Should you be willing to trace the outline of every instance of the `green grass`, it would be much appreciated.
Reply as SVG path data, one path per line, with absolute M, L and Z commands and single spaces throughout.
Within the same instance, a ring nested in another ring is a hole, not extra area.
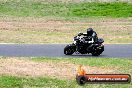
M 47 58 L 32 58 L 32 60 L 41 62 L 45 61 L 43 62 L 47 61 L 48 62 L 53 62 L 58 63 L 60 61 L 67 62 L 75 64 L 80 65 L 80 64 L 85 66 L 98 67 L 109 69 L 117 70 L 119 74 L 120 73 L 125 74 L 131 74 L 132 76 L 132 68 L 131 70 L 132 66 L 132 60 L 129 58 L 124 58 L 126 59 L 122 58 L 49 58 L 45 57 Z
M 5 1 L 0 1 L 0 21 L 2 22 L 2 26 L 0 28 L 1 32 L 0 33 L 0 43 L 70 43 L 72 42 L 72 38 L 79 32 L 86 32 L 86 28 L 92 27 L 97 32 L 99 37 L 104 38 L 106 44 L 107 43 L 132 43 L 132 28 L 131 24 L 132 16 L 132 3 L 115 2 L 109 3 L 97 3 L 93 2 L 91 3 L 85 2 L 77 3 L 73 2 L 69 3 L 55 2 L 43 2 L 38 0 L 32 1 L 34 0 L 7 0 L 7 2 Z M 11 37 L 8 36 L 10 35 Z
M 1 75 L 0 78 L 0 88 L 130 88 L 132 87 L 132 83 L 128 84 L 87 84 L 83 86 L 80 86 L 77 84 L 75 79 L 61 79 L 48 77 L 44 76 L 46 77 L 25 77 L 19 76 L 21 77 L 6 75 Z M 132 69 L 131 71 L 132 65 L 132 61 L 130 57 L 130 59 L 126 58 L 50 58 L 44 57 L 38 58 L 34 57 L 32 58 L 24 58 L 37 62 L 53 62 L 54 64 L 62 61 L 76 64 L 81 64 L 86 66 L 90 66 L 101 67 L 108 68 L 120 71 L 120 73 L 124 74 L 131 74 L 132 76 Z M 3 59 L 7 59 L 5 58 L 3 57 Z M 20 59 L 19 57 L 18 59 Z
M 132 72 L 131 67 L 132 69 L 132 60 L 128 58 L 123 59 L 125 58 L 95 58 L 97 57 L 93 58 L 92 57 L 90 58 L 50 58 L 44 57 L 46 58 L 43 57 L 41 58 L 32 58 L 32 60 L 41 62 L 44 61 L 51 61 L 56 62 L 56 63 L 60 61 L 65 61 L 63 62 L 68 61 L 70 63 L 76 64 L 80 64 L 88 66 L 90 66 L 94 67 L 92 66 L 105 68 L 118 69 L 122 71 L 120 72 L 127 73 L 131 73 Z
M 96 2 L 90 3 L 86 2 L 80 3 L 59 3 L 36 2 L 31 1 L 21 0 L 18 2 L 16 0 L 12 1 L 14 0 L 10 1 L 4 2 L 1 1 L 0 6 L 0 14 L 1 16 L 5 15 L 10 16 L 27 17 L 41 17 L 48 16 L 65 17 L 98 17 L 128 17 L 132 17 L 132 4 L 130 3 L 114 2 L 116 3 L 94 3 Z
M 74 81 L 72 81 L 68 80 L 71 82 L 69 82 L 66 80 L 60 80 L 55 78 L 53 79 L 54 78 L 45 77 L 31 78 L 27 77 L 29 78 L 23 77 L 8 76 L 3 75 L 5 76 L 0 76 L 0 88 L 64 88 L 69 86 L 69 87 L 71 86 L 71 88 L 75 88 L 75 86 L 76 86 Z M 74 83 L 75 84 L 71 85 L 70 84 Z
M 108 67 L 113 66 L 125 66 L 132 65 L 132 60 L 127 58 L 126 59 L 122 58 L 118 59 L 120 58 L 97 58 L 99 57 L 95 58 L 97 57 L 92 58 L 94 57 L 82 58 L 70 58 L 72 57 L 68 58 L 54 58 L 50 57 L 52 58 L 48 57 L 50 58 L 46 57 L 45 58 L 43 57 L 41 58 L 32 58 L 32 60 L 37 61 L 43 62 L 44 61 L 54 61 L 52 62 L 66 61 L 76 64 L 80 64 L 92 66 L 104 66 Z
M 45 61 L 49 62 L 53 62 L 57 63 L 61 61 L 77 64 L 81 64 L 87 66 L 91 66 L 105 68 L 111 69 L 115 70 L 115 69 L 122 74 L 131 74 L 132 76 L 132 69 L 131 71 L 132 65 L 132 59 L 130 58 L 95 58 L 97 57 L 93 58 L 92 57 L 90 58 L 51 58 L 44 57 L 40 58 L 32 58 L 31 60 L 39 62 L 44 62 L 42 61 L 47 62 Z M 87 88 L 131 88 L 132 84 L 132 83 L 130 84 L 87 84 L 84 86 L 82 87 Z M 75 85 L 77 84 L 73 82 L 72 86 L 73 85 Z M 73 81 L 75 81 L 74 79 Z
M 7 76 L 0 76 L 0 87 L 3 88 L 131 88 L 132 86 L 132 84 L 87 84 L 83 86 L 79 86 L 76 82 L 76 80 L 62 80 L 54 78 L 44 77 L 31 78 L 27 77 L 29 78 L 23 77 Z

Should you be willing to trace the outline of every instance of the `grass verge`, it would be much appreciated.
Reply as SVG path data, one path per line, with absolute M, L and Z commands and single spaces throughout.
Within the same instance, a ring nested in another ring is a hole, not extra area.
M 36 1 L 35 3 L 34 1 L 22 0 L 16 1 L 18 0 L 14 0 L 12 1 L 2 2 L 1 0 L 0 7 L 0 15 L 4 16 L 5 15 L 10 16 L 27 17 L 37 17 L 50 16 L 67 17 L 98 17 L 102 16 L 107 17 L 117 17 L 115 18 L 122 17 L 132 17 L 132 4 L 130 3 L 114 2 L 116 3 L 94 3 L 96 2 L 90 3 L 85 2 L 79 3 L 65 3 L 53 2 L 55 3 Z
M 33 18 L 25 17 L 27 18 L 21 17 L 8 17 L 6 18 L 0 18 L 0 43 L 71 43 L 74 36 L 78 34 L 80 32 L 86 32 L 86 29 L 90 27 L 91 27 L 97 32 L 98 36 L 99 37 L 104 38 L 106 44 L 107 43 L 132 43 L 132 22 L 132 18 L 114 18 L 116 19 L 110 18 L 92 18 L 73 20 L 69 21 L 62 18 L 61 19 L 57 18 Z
M 131 88 L 132 86 L 132 84 L 87 84 L 83 86 L 79 86 L 76 82 L 75 80 L 64 80 L 54 79 L 46 77 L 44 78 L 45 77 L 37 78 L 25 78 L 21 77 L 9 76 L 0 76 L 0 87 L 3 88 L 120 88 L 118 87 L 123 88 Z
M 16 58 L 2 57 L 0 60 L 1 64 L 0 65 L 0 69 L 2 68 L 4 61 L 10 65 L 10 67 L 6 67 L 6 69 L 11 68 L 15 69 L 15 67 L 20 67 L 19 68 L 19 71 L 23 69 L 27 69 L 27 71 L 31 69 L 35 69 L 37 66 L 38 68 L 41 63 L 41 70 L 43 68 L 47 68 L 45 67 L 47 66 L 43 67 L 42 64 L 52 63 L 55 66 L 57 66 L 58 63 L 61 63 L 62 66 L 56 67 L 52 67 L 52 65 L 51 64 L 48 66 L 51 66 L 53 71 L 53 69 L 56 69 L 62 67 L 66 68 L 68 64 L 65 63 L 69 63 L 72 67 L 73 63 L 75 65 L 83 64 L 81 65 L 86 66 L 95 67 L 92 69 L 96 69 L 96 70 L 101 68 L 106 69 L 111 69 L 115 71 L 112 73 L 117 73 L 128 74 L 132 75 L 132 69 L 131 71 L 132 65 L 132 61 L 130 57 L 130 59 L 126 58 L 49 58 L 45 57 L 39 58 Z M 17 76 L 10 74 L 1 74 L 0 77 L 0 87 L 3 88 L 44 88 L 65 88 L 83 88 L 77 84 L 74 78 L 70 79 L 65 79 L 61 78 L 61 79 L 57 77 L 47 76 L 45 73 L 45 76 L 34 76 L 34 77 L 27 75 L 28 76 L 23 76 L 21 75 Z M 128 84 L 87 84 L 83 86 L 85 88 L 120 88 L 130 88 L 132 87 L 132 83 Z M 63 73 L 63 69 L 61 69 L 61 72 Z M 30 69 L 25 68 L 27 67 L 30 67 Z M 14 67 L 11 66 L 14 64 L 15 64 Z M 89 71 L 90 73 L 90 69 L 88 69 Z M 67 68 L 70 69 L 70 68 L 71 67 Z M 5 63 L 4 65 L 6 66 Z M 28 64 L 25 64 L 26 63 Z M 10 70 L 11 72 L 11 69 Z
M 132 4 L 130 3 L 116 2 L 109 3 L 83 2 L 78 3 L 72 2 L 67 3 L 57 2 L 49 2 L 41 0 L 10 0 L 9 0 L 0 1 L 0 43 L 68 43 L 72 42 L 72 38 L 79 32 L 85 32 L 87 28 L 91 27 L 95 29 L 99 35 L 99 37 L 105 38 L 104 39 L 106 44 L 107 43 L 132 43 L 132 39 L 131 41 L 132 35 L 132 17 Z
M 0 76 L 0 87 L 3 88 L 64 88 L 69 86 L 71 85 L 67 83 L 71 83 L 66 80 L 62 80 L 45 77 L 33 78 L 16 77 L 14 76 Z M 74 85 L 70 86 L 73 88 L 76 86 L 74 81 L 71 81 L 73 83 L 74 82 Z
M 49 61 L 56 62 L 56 63 L 60 61 L 64 61 L 64 62 L 68 61 L 69 63 L 78 64 L 78 65 L 81 64 L 81 65 L 95 67 L 93 66 L 97 67 L 108 68 L 114 69 L 114 68 L 119 70 L 124 73 L 131 73 L 132 71 L 130 68 L 132 67 L 132 60 L 129 58 L 91 58 L 93 57 L 89 58 L 45 58 L 41 57 L 43 58 L 32 58 L 32 60 L 37 61 L 41 61 L 39 62 L 44 61 Z

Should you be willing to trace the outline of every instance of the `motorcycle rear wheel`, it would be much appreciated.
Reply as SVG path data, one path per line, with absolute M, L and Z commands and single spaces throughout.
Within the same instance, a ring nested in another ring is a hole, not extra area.
M 96 52 L 92 52 L 92 54 L 91 52 L 92 56 L 98 56 L 102 53 Z
M 103 46 L 101 50 L 99 50 L 97 49 L 91 53 L 93 57 L 94 56 L 100 56 L 98 55 L 102 54 L 103 50 L 104 52 L 104 48 Z

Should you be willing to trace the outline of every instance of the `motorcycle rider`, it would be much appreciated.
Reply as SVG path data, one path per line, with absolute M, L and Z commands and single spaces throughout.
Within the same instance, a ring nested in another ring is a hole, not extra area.
M 97 34 L 92 28 L 88 28 L 87 31 L 87 33 L 79 33 L 78 36 L 79 36 L 83 35 L 85 39 L 88 43 L 96 43 L 98 40 Z M 88 40 L 92 39 L 91 40 L 91 41 Z
M 85 43 L 89 46 L 87 50 L 91 50 L 92 47 L 94 43 L 96 43 L 98 40 L 97 34 L 92 28 L 88 28 L 87 31 L 87 33 L 79 33 L 78 36 L 79 36 L 83 35 L 85 40 Z

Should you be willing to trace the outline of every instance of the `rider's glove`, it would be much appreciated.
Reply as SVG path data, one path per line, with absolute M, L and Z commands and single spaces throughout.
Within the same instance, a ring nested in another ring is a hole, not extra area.
M 79 33 L 78 36 L 84 35 L 83 34 L 83 33 Z

